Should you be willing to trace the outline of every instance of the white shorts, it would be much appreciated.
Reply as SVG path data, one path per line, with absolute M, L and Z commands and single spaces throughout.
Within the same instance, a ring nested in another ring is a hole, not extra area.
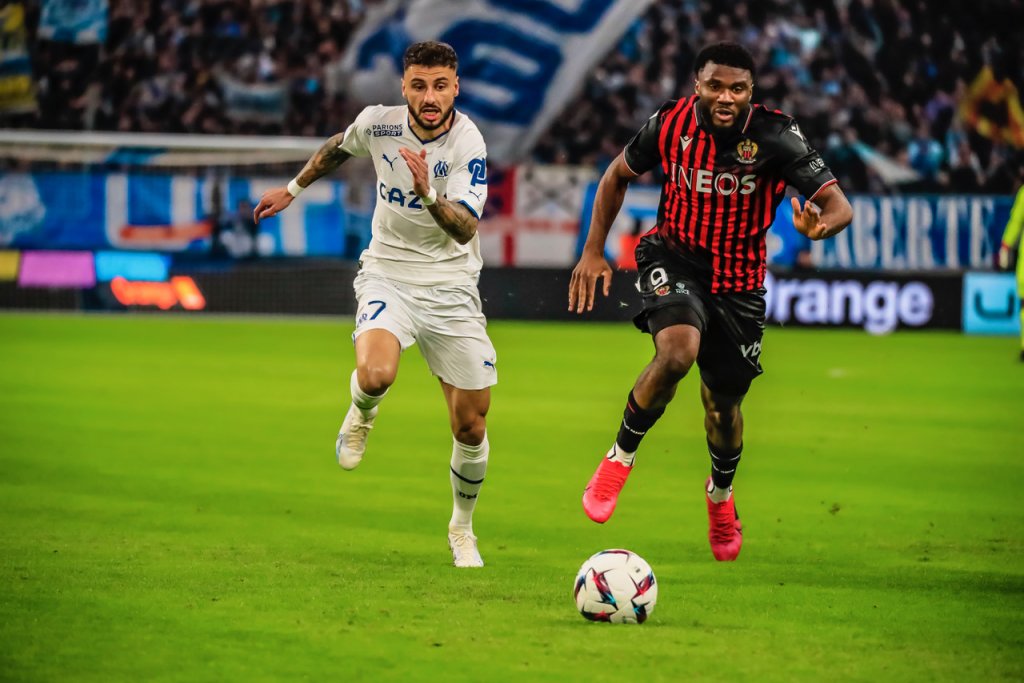
M 379 275 L 360 272 L 354 282 L 357 304 L 353 342 L 360 334 L 372 329 L 384 329 L 395 335 L 403 351 L 417 343 L 433 375 L 456 388 L 467 390 L 477 390 L 489 387 L 497 383 L 495 350 L 486 332 L 486 325 L 477 288 L 471 285 L 418 286 L 394 281 Z

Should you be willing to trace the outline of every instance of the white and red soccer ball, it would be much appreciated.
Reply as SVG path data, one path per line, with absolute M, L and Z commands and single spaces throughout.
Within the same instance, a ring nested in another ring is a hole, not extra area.
M 652 612 L 657 600 L 658 588 L 653 570 L 643 558 L 633 552 L 622 549 L 609 549 L 596 553 L 585 561 L 577 574 L 573 588 L 573 595 L 580 614 L 588 620 L 616 623 L 643 623 Z

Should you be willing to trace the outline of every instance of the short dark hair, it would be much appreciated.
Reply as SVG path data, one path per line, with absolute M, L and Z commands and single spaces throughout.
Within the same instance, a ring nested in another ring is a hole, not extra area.
M 720 65 L 749 70 L 752 78 L 756 77 L 756 70 L 752 54 L 740 44 L 732 42 L 720 42 L 705 47 L 697 54 L 694 64 L 694 73 L 698 76 L 705 65 L 710 62 Z
M 458 57 L 452 46 L 446 43 L 434 41 L 426 41 L 412 44 L 406 49 L 403 59 L 403 69 L 407 69 L 413 65 L 431 67 L 437 66 L 450 67 L 457 72 L 458 64 Z

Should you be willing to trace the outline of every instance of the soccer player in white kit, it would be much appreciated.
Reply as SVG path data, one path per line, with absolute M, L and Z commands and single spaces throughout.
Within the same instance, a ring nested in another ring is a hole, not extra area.
M 336 440 L 336 453 L 340 466 L 349 471 L 360 463 L 382 399 L 396 378 L 401 352 L 417 342 L 432 373 L 438 377 L 447 403 L 453 437 L 450 476 L 454 504 L 447 537 L 456 567 L 483 567 L 472 525 L 472 514 L 486 471 L 489 449 L 486 428 L 491 386 L 497 382 L 495 351 L 489 339 L 477 287 L 482 262 L 476 228 L 487 196 L 486 145 L 474 122 L 453 107 L 459 91 L 456 53 L 448 44 L 430 41 L 411 45 L 405 52 L 402 91 L 407 105 L 366 107 L 344 133 L 330 138 L 288 185 L 267 191 L 253 212 L 255 222 L 284 210 L 301 191 L 351 157 L 370 157 L 376 169 L 378 196 L 372 222 L 372 240 L 360 258 L 360 269 L 354 284 L 357 301 L 355 344 L 356 364 L 350 383 L 352 402 Z

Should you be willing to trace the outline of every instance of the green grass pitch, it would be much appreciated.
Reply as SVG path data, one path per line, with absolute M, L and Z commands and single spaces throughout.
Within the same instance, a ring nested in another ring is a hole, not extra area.
M 358 471 L 344 472 L 335 463 L 332 442 L 345 409 L 353 358 L 347 321 L 0 314 L 0 681 L 987 681 L 1024 679 L 1024 372 L 1014 340 L 919 332 L 872 337 L 858 331 L 768 330 L 763 358 L 766 371 L 745 402 L 746 448 L 735 487 L 746 543 L 737 563 L 717 564 L 710 555 L 701 488 L 708 469 L 695 376 L 685 379 L 674 403 L 645 442 L 614 518 L 603 526 L 587 521 L 579 505 L 582 488 L 613 438 L 631 382 L 651 355 L 650 340 L 627 325 L 491 323 L 500 376 L 489 420 L 491 465 L 474 521 L 487 567 L 456 571 L 447 549 L 449 435 L 441 391 L 415 350 L 407 353 Z M 647 624 L 630 627 L 585 622 L 569 595 L 576 569 L 589 554 L 608 547 L 629 547 L 651 562 L 659 582 L 659 603 Z

